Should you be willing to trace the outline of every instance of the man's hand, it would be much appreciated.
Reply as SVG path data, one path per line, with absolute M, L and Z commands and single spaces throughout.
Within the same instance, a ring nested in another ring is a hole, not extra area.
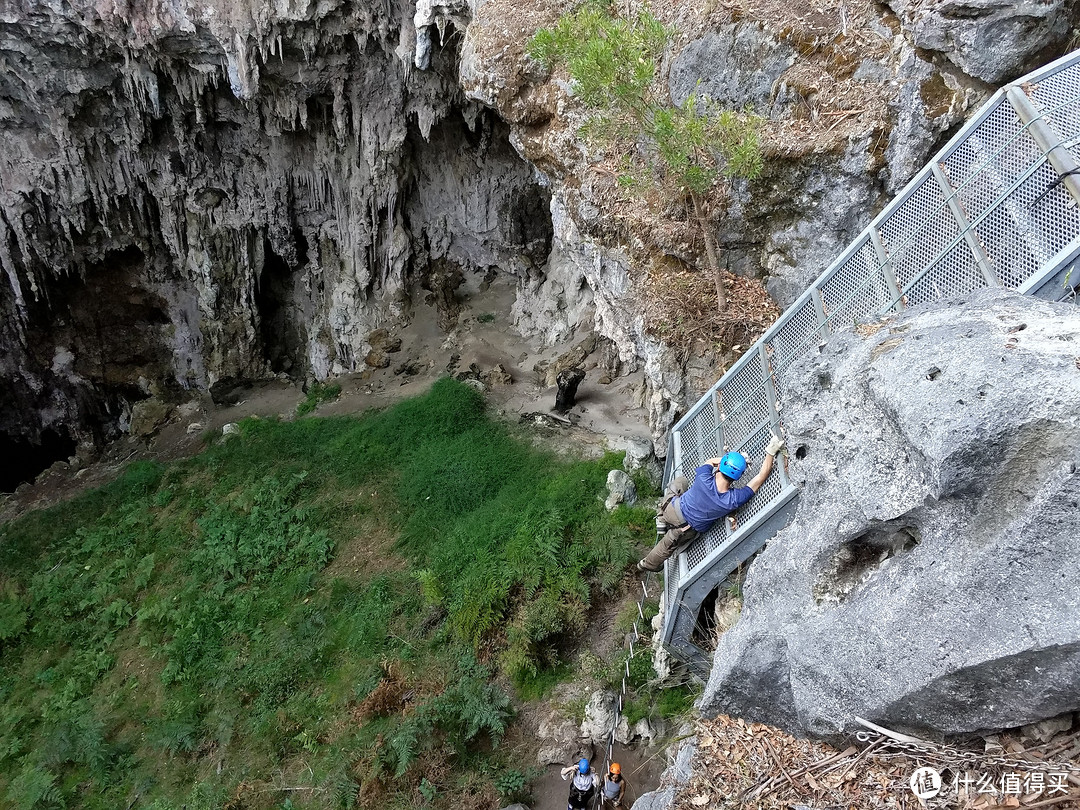
M 775 456 L 784 448 L 784 443 L 782 439 L 774 435 L 770 440 L 765 449 L 765 453 L 770 456 Z

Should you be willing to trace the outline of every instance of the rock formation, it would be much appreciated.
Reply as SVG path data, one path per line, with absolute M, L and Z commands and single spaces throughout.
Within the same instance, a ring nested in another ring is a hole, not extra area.
M 388 319 L 408 312 L 411 285 L 437 286 L 454 271 L 499 269 L 523 274 L 546 260 L 550 238 L 547 195 L 508 145 L 505 124 L 459 93 L 455 49 L 429 37 L 424 72 L 414 68 L 414 9 L 411 3 L 269 3 L 226 0 L 110 6 L 85 0 L 63 5 L 25 0 L 0 9 L 0 134 L 0 262 L 6 281 L 0 288 L 0 399 L 5 437 L 38 441 L 47 429 L 71 436 L 125 429 L 132 403 L 151 394 L 179 397 L 186 390 L 220 390 L 276 372 L 322 377 L 357 367 L 371 348 L 365 336 Z M 437 7 L 428 22 L 445 37 L 455 32 Z
M 799 733 L 834 737 L 854 729 L 854 716 L 918 734 L 954 734 L 1026 724 L 1080 708 L 1080 586 L 1074 574 L 1080 564 L 1079 532 L 1080 310 L 997 290 L 984 290 L 963 300 L 942 303 L 834 337 L 821 354 L 803 360 L 783 398 L 790 475 L 802 487 L 797 515 L 751 565 L 744 589 L 744 609 L 739 623 L 722 637 L 701 709 L 771 723 Z
M 1054 55 L 1062 42 L 1070 36 L 1080 20 L 1080 6 L 1068 0 L 1024 1 L 1014 4 L 1002 4 L 989 0 L 948 0 L 932 3 L 925 0 L 894 0 L 888 3 L 896 14 L 904 33 L 917 47 L 938 53 L 968 75 L 985 82 L 996 83 L 1012 78 L 1033 60 Z
M 25 442 L 56 444 L 60 458 L 86 437 L 100 442 L 129 427 L 133 403 L 152 396 L 170 404 L 195 392 L 221 393 L 274 373 L 321 378 L 358 367 L 373 349 L 366 335 L 408 314 L 417 287 L 427 289 L 452 323 L 455 286 L 466 271 L 515 273 L 521 286 L 512 313 L 520 330 L 550 344 L 584 326 L 605 338 L 618 371 L 645 370 L 651 426 L 657 441 L 731 356 L 706 338 L 679 345 L 678 328 L 650 316 L 675 271 L 691 278 L 700 252 L 696 227 L 678 205 L 651 208 L 615 194 L 613 171 L 576 134 L 581 115 L 562 77 L 546 75 L 523 51 L 536 28 L 555 22 L 559 5 L 513 0 L 386 0 L 376 3 L 218 0 L 110 4 L 91 0 L 8 0 L 0 10 L 0 217 L 0 450 Z M 880 7 L 790 8 L 779 18 L 773 5 L 751 2 L 706 16 L 684 3 L 660 11 L 678 30 L 664 78 L 677 102 L 698 84 L 728 104 L 749 105 L 768 118 L 766 173 L 709 214 L 731 270 L 764 280 L 781 303 L 789 302 L 982 96 L 986 77 L 1018 70 L 1062 43 L 1061 15 L 1038 13 L 1039 50 L 1011 42 L 991 71 L 964 57 L 962 44 L 934 39 L 933 12 L 897 5 L 898 18 Z M 1002 12 L 987 13 L 983 40 L 997 42 L 1017 26 Z M 940 66 L 915 46 L 940 50 Z M 753 324 L 729 342 L 753 338 Z

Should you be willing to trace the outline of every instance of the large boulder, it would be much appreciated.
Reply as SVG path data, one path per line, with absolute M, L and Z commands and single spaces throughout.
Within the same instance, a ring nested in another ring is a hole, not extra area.
M 610 738 L 612 730 L 617 726 L 617 697 L 615 693 L 603 689 L 593 691 L 585 708 L 585 716 L 580 728 L 581 737 L 589 740 L 594 744 L 604 745 Z
M 630 472 L 641 470 L 651 484 L 658 489 L 662 488 L 663 472 L 663 466 L 657 458 L 654 452 L 653 442 L 649 438 L 637 437 L 629 437 L 621 442 L 612 442 L 613 446 L 620 444 L 625 444 L 624 469 Z
M 622 470 L 610 470 L 607 477 L 607 495 L 605 501 L 606 510 L 612 511 L 620 504 L 633 507 L 637 500 L 636 486 L 630 476 Z
M 692 763 L 697 746 L 696 738 L 692 736 L 692 728 L 684 724 L 676 737 L 684 742 L 676 743 L 666 751 L 669 763 L 661 777 L 658 789 L 641 795 L 633 804 L 631 810 L 672 810 L 678 790 L 688 783 L 693 776 Z
M 148 437 L 154 434 L 168 419 L 172 411 L 171 406 L 156 397 L 152 397 L 135 403 L 132 407 L 129 431 L 132 436 L 141 437 Z
M 816 736 L 835 736 L 855 728 L 855 716 L 925 736 L 1019 726 L 1080 708 L 1080 491 L 1080 310 L 993 289 L 834 336 L 824 350 L 800 361 L 787 380 L 783 410 L 789 450 L 789 474 L 802 490 L 795 518 L 749 567 L 742 617 L 721 641 L 701 708 L 705 714 L 728 713 Z

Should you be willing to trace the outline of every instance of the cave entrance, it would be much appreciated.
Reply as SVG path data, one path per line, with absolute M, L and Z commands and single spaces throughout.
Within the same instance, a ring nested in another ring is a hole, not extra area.
M 255 304 L 259 316 L 261 341 L 265 360 L 273 373 L 289 372 L 294 368 L 294 358 L 300 344 L 291 315 L 293 303 L 294 268 L 281 256 L 275 252 L 268 238 L 263 239 L 263 262 L 255 292 Z M 297 266 L 302 267 L 307 261 L 307 245 L 303 234 L 298 231 L 294 234 L 297 256 Z
M 12 493 L 21 483 L 31 483 L 44 471 L 57 461 L 65 461 L 75 453 L 77 442 L 65 434 L 61 434 L 51 428 L 47 428 L 41 434 L 38 444 L 24 438 L 13 438 L 5 434 L 0 434 L 0 457 L 6 459 L 6 463 L 0 466 L 0 493 Z
M 715 650 L 722 635 L 737 623 L 742 610 L 743 596 L 742 590 L 746 575 L 747 568 L 744 564 L 739 566 L 726 577 L 703 598 L 698 610 L 691 638 L 692 643 L 710 653 Z
M 700 605 L 696 618 L 691 640 L 693 644 L 709 651 L 715 650 L 718 641 L 717 634 L 716 608 L 719 597 L 720 588 L 716 587 L 709 592 Z

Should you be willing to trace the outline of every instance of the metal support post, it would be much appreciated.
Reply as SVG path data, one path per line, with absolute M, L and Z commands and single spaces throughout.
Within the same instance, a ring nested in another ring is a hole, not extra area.
M 976 263 L 988 286 L 996 286 L 1000 284 L 990 262 L 957 197 L 954 189 L 945 174 L 940 163 L 935 162 L 931 164 L 931 171 L 940 187 L 958 227 L 974 257 Z
M 1013 86 L 1007 89 L 1007 98 L 1019 117 L 1027 127 L 1028 132 L 1046 155 L 1049 163 L 1061 179 L 1062 183 L 1076 202 L 1080 203 L 1080 165 L 1071 152 L 1063 145 L 1061 136 L 1052 129 L 1020 86 Z
M 879 231 L 875 228 L 870 228 L 870 240 L 881 267 L 882 272 L 893 301 L 891 309 L 897 312 L 902 311 L 905 307 L 903 300 L 903 294 L 899 288 L 892 263 L 881 240 Z
M 811 290 L 811 295 L 820 328 L 820 334 L 823 341 L 831 335 L 832 330 L 824 307 L 824 303 L 820 289 L 815 285 Z

